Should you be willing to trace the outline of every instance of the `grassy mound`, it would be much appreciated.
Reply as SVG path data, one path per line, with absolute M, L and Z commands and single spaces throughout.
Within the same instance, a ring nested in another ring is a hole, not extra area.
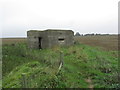
M 87 46 L 88 45 L 77 44 L 73 46 L 69 47 L 55 47 L 51 49 L 36 50 L 28 49 L 26 45 L 27 44 L 18 44 L 14 45 L 4 45 L 3 48 L 3 88 L 19 88 L 23 87 L 34 88 L 41 88 L 39 87 L 48 88 L 68 88 L 66 87 L 73 88 L 88 88 L 92 83 L 93 88 L 117 88 L 119 87 L 118 80 L 118 58 L 117 51 L 109 51 L 109 52 L 101 50 L 100 48 Z M 62 68 L 60 72 L 58 74 L 57 72 L 59 67 L 60 57 L 60 51 L 62 51 L 64 55 L 64 63 Z M 88 79 L 90 79 L 90 82 L 88 82 Z

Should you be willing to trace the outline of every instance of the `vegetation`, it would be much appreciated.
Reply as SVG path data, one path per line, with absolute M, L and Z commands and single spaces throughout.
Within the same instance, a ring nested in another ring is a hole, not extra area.
M 81 36 L 79 32 L 76 32 L 75 36 Z
M 3 88 L 31 88 L 82 88 L 90 88 L 90 86 L 92 86 L 91 88 L 118 88 L 120 87 L 118 83 L 118 52 L 116 51 L 104 51 L 97 47 L 93 47 L 82 44 L 77 43 L 76 45 L 69 47 L 55 47 L 51 49 L 35 50 L 27 48 L 27 47 L 26 43 L 15 43 L 17 44 L 12 44 L 6 45 L 8 44 L 3 45 L 3 59 L 2 63 L 3 71 Z M 64 63 L 59 73 L 57 73 L 59 66 L 60 56 L 60 52 L 62 51 L 64 55 Z

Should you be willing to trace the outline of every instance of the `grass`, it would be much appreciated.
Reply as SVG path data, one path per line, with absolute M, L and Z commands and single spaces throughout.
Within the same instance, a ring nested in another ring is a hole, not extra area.
M 51 49 L 47 49 L 39 50 L 28 49 L 26 43 L 16 43 L 15 45 L 11 44 L 7 45 L 3 45 L 3 58 L 2 62 L 3 72 L 3 88 L 18 88 L 25 87 L 21 84 L 23 76 L 22 75 L 24 74 L 26 78 L 27 81 L 29 82 L 27 86 L 29 88 L 42 88 L 40 87 L 47 88 L 88 88 L 90 83 L 86 82 L 86 79 L 90 78 L 95 89 L 96 88 L 118 88 L 120 87 L 118 83 L 118 52 L 116 51 L 104 51 L 100 49 L 97 47 L 92 47 L 87 45 L 81 44 L 76 44 L 70 47 L 56 47 Z M 62 68 L 60 72 L 57 74 L 59 64 L 60 56 L 60 51 L 62 51 L 64 55 L 64 63 Z

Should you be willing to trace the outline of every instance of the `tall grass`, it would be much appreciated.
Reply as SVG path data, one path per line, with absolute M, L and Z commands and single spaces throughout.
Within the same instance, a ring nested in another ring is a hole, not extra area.
M 86 45 L 80 44 L 79 43 L 73 46 L 69 47 L 55 47 L 51 49 L 35 50 L 27 48 L 27 45 L 24 43 L 19 44 L 19 43 L 15 45 L 4 45 L 3 48 L 3 87 L 6 88 L 18 88 L 22 87 L 21 80 L 22 78 L 22 74 L 26 74 L 25 75 L 29 83 L 27 87 L 30 88 L 41 88 L 39 87 L 48 88 L 68 88 L 66 87 L 75 88 L 88 88 L 90 83 L 86 82 L 86 79 L 91 78 L 92 83 L 95 88 L 117 88 L 119 87 L 118 80 L 118 60 L 117 51 L 110 51 L 112 52 L 103 51 L 100 49 L 95 47 L 91 47 Z M 60 51 L 62 51 L 64 55 L 64 64 L 60 72 L 57 75 L 56 73 L 58 69 L 60 56 Z

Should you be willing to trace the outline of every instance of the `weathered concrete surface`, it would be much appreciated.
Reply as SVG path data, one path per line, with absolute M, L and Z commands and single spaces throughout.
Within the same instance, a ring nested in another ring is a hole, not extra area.
M 74 35 L 74 32 L 71 30 L 57 30 L 53 29 L 55 30 L 51 29 L 47 29 L 49 30 L 40 31 L 34 30 L 27 31 L 27 39 L 29 48 L 41 49 L 44 48 L 51 48 L 55 46 L 60 46 L 58 45 L 63 46 L 69 46 L 74 44 L 74 37 L 73 39 Z

